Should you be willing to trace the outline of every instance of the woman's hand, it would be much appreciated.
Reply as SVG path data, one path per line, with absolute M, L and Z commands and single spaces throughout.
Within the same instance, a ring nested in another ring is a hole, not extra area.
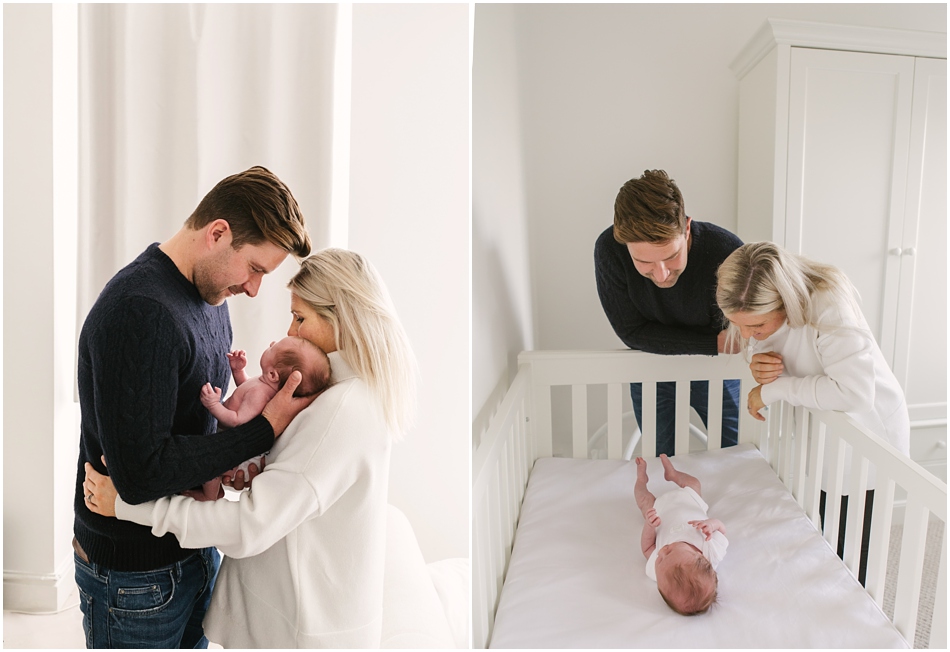
M 762 408 L 766 407 L 761 397 L 761 390 L 762 386 L 758 385 L 750 391 L 748 397 L 747 408 L 750 414 L 758 420 L 764 421 L 767 419 L 759 413 Z
M 85 472 L 85 478 L 83 485 L 86 507 L 96 514 L 108 517 L 115 517 L 115 505 L 117 493 L 110 477 L 98 473 L 88 462 L 84 464 Z M 103 465 L 105 461 L 103 456 Z
M 222 485 L 230 487 L 238 491 L 251 487 L 253 479 L 263 471 L 265 464 L 265 458 L 261 457 L 260 468 L 254 463 L 249 464 L 247 477 L 245 479 L 244 471 L 240 470 L 236 467 L 225 473 L 222 477 Z
M 767 384 L 772 382 L 781 375 L 784 370 L 783 359 L 780 353 L 774 352 L 755 353 L 752 357 L 750 368 L 754 379 L 761 385 Z

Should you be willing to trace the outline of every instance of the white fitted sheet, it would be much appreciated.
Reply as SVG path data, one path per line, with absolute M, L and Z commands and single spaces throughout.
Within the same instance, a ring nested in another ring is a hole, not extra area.
M 634 462 L 553 458 L 538 459 L 530 476 L 504 587 L 500 596 L 491 643 L 492 648 L 863 648 L 908 647 L 901 635 L 837 557 L 754 446 L 746 445 L 672 458 L 676 467 L 699 478 L 710 516 L 721 519 L 726 526 L 729 548 L 719 567 L 719 600 L 706 614 L 688 617 L 677 615 L 662 600 L 653 582 L 647 578 L 639 540 L 644 521 L 633 498 L 636 473 Z M 650 489 L 657 496 L 672 485 L 664 480 L 660 459 L 649 459 Z

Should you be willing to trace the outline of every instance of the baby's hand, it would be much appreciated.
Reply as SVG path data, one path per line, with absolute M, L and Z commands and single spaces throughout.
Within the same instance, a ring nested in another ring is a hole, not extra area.
M 202 404 L 206 409 L 210 409 L 221 401 L 221 389 L 216 387 L 212 387 L 210 383 L 206 383 L 201 389 L 200 400 Z
M 725 528 L 723 523 L 717 519 L 707 519 L 705 520 L 699 520 L 689 521 L 689 524 L 699 530 L 704 534 L 707 541 L 711 539 L 712 536 L 717 530 L 725 534 Z
M 645 516 L 647 523 L 651 526 L 655 528 L 660 525 L 661 521 L 657 514 L 655 509 L 651 508 L 646 512 Z
M 236 350 L 226 354 L 232 372 L 243 370 L 247 365 L 247 361 L 246 352 L 243 350 Z

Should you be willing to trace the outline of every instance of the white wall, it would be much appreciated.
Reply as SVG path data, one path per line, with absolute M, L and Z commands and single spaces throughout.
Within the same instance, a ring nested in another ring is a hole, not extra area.
M 653 168 L 666 169 L 683 191 L 688 215 L 734 230 L 736 225 L 737 187 L 738 83 L 728 65 L 768 17 L 922 30 L 946 30 L 946 4 L 526 4 L 510 6 L 480 4 L 475 15 L 475 117 L 482 106 L 511 117 L 506 123 L 474 122 L 473 138 L 474 164 L 473 279 L 486 277 L 497 262 L 477 249 L 477 233 L 488 231 L 499 240 L 520 238 L 526 222 L 530 271 L 535 349 L 623 349 L 604 315 L 597 297 L 593 266 L 593 246 L 598 234 L 612 224 L 614 196 L 625 181 Z M 506 156 L 522 162 L 523 184 L 482 171 L 479 153 L 503 137 L 513 124 L 521 124 L 518 150 L 487 161 L 496 164 Z M 510 342 L 476 338 L 473 342 L 473 379 L 497 373 L 497 358 L 511 354 Z M 474 303 L 474 323 L 487 330 L 517 333 L 517 320 L 503 313 L 485 314 L 483 303 Z M 490 215 L 479 209 L 481 200 L 506 193 L 510 201 L 508 233 L 495 220 L 502 210 L 495 208 Z M 503 267 L 517 268 L 521 254 L 510 250 L 503 258 Z M 473 396 L 475 414 L 488 408 L 474 398 L 488 395 L 484 388 Z M 480 73 L 507 71 L 500 79 L 480 79 Z
M 78 125 L 75 118 L 78 100 L 74 69 L 76 62 L 76 5 L 4 5 L 4 134 L 3 223 L 4 371 L 3 375 L 4 485 L 4 609 L 51 611 L 62 607 L 72 587 L 72 500 L 78 454 L 78 406 L 73 402 L 74 352 Z
M 515 11 L 512 5 L 477 5 L 475 11 L 472 117 L 472 193 L 472 348 L 475 353 L 472 369 L 473 436 L 477 439 L 487 426 L 494 409 L 516 373 L 516 356 L 520 351 L 534 348 L 534 339 L 527 239 L 527 222 L 521 117 L 520 113 L 517 38 L 514 21 Z
M 468 221 L 469 193 L 469 10 L 467 5 L 359 5 L 353 5 L 349 248 L 368 257 L 384 278 L 419 361 L 420 377 L 417 425 L 393 450 L 389 501 L 403 511 L 410 520 L 427 561 L 469 555 L 469 299 Z

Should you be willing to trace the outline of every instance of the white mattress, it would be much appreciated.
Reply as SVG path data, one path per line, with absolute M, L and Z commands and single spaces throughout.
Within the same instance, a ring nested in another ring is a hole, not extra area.
M 684 618 L 670 610 L 645 574 L 640 542 L 643 520 L 633 496 L 636 473 L 634 462 L 545 458 L 537 460 L 529 480 L 506 580 L 501 594 L 491 642 L 492 648 L 751 648 L 863 648 L 908 647 L 903 638 L 833 552 L 755 447 L 749 445 L 673 458 L 676 467 L 700 478 L 710 515 L 725 522 L 730 547 L 719 567 L 719 599 L 706 614 Z M 649 488 L 657 497 L 672 485 L 663 479 L 659 458 L 648 460 Z

